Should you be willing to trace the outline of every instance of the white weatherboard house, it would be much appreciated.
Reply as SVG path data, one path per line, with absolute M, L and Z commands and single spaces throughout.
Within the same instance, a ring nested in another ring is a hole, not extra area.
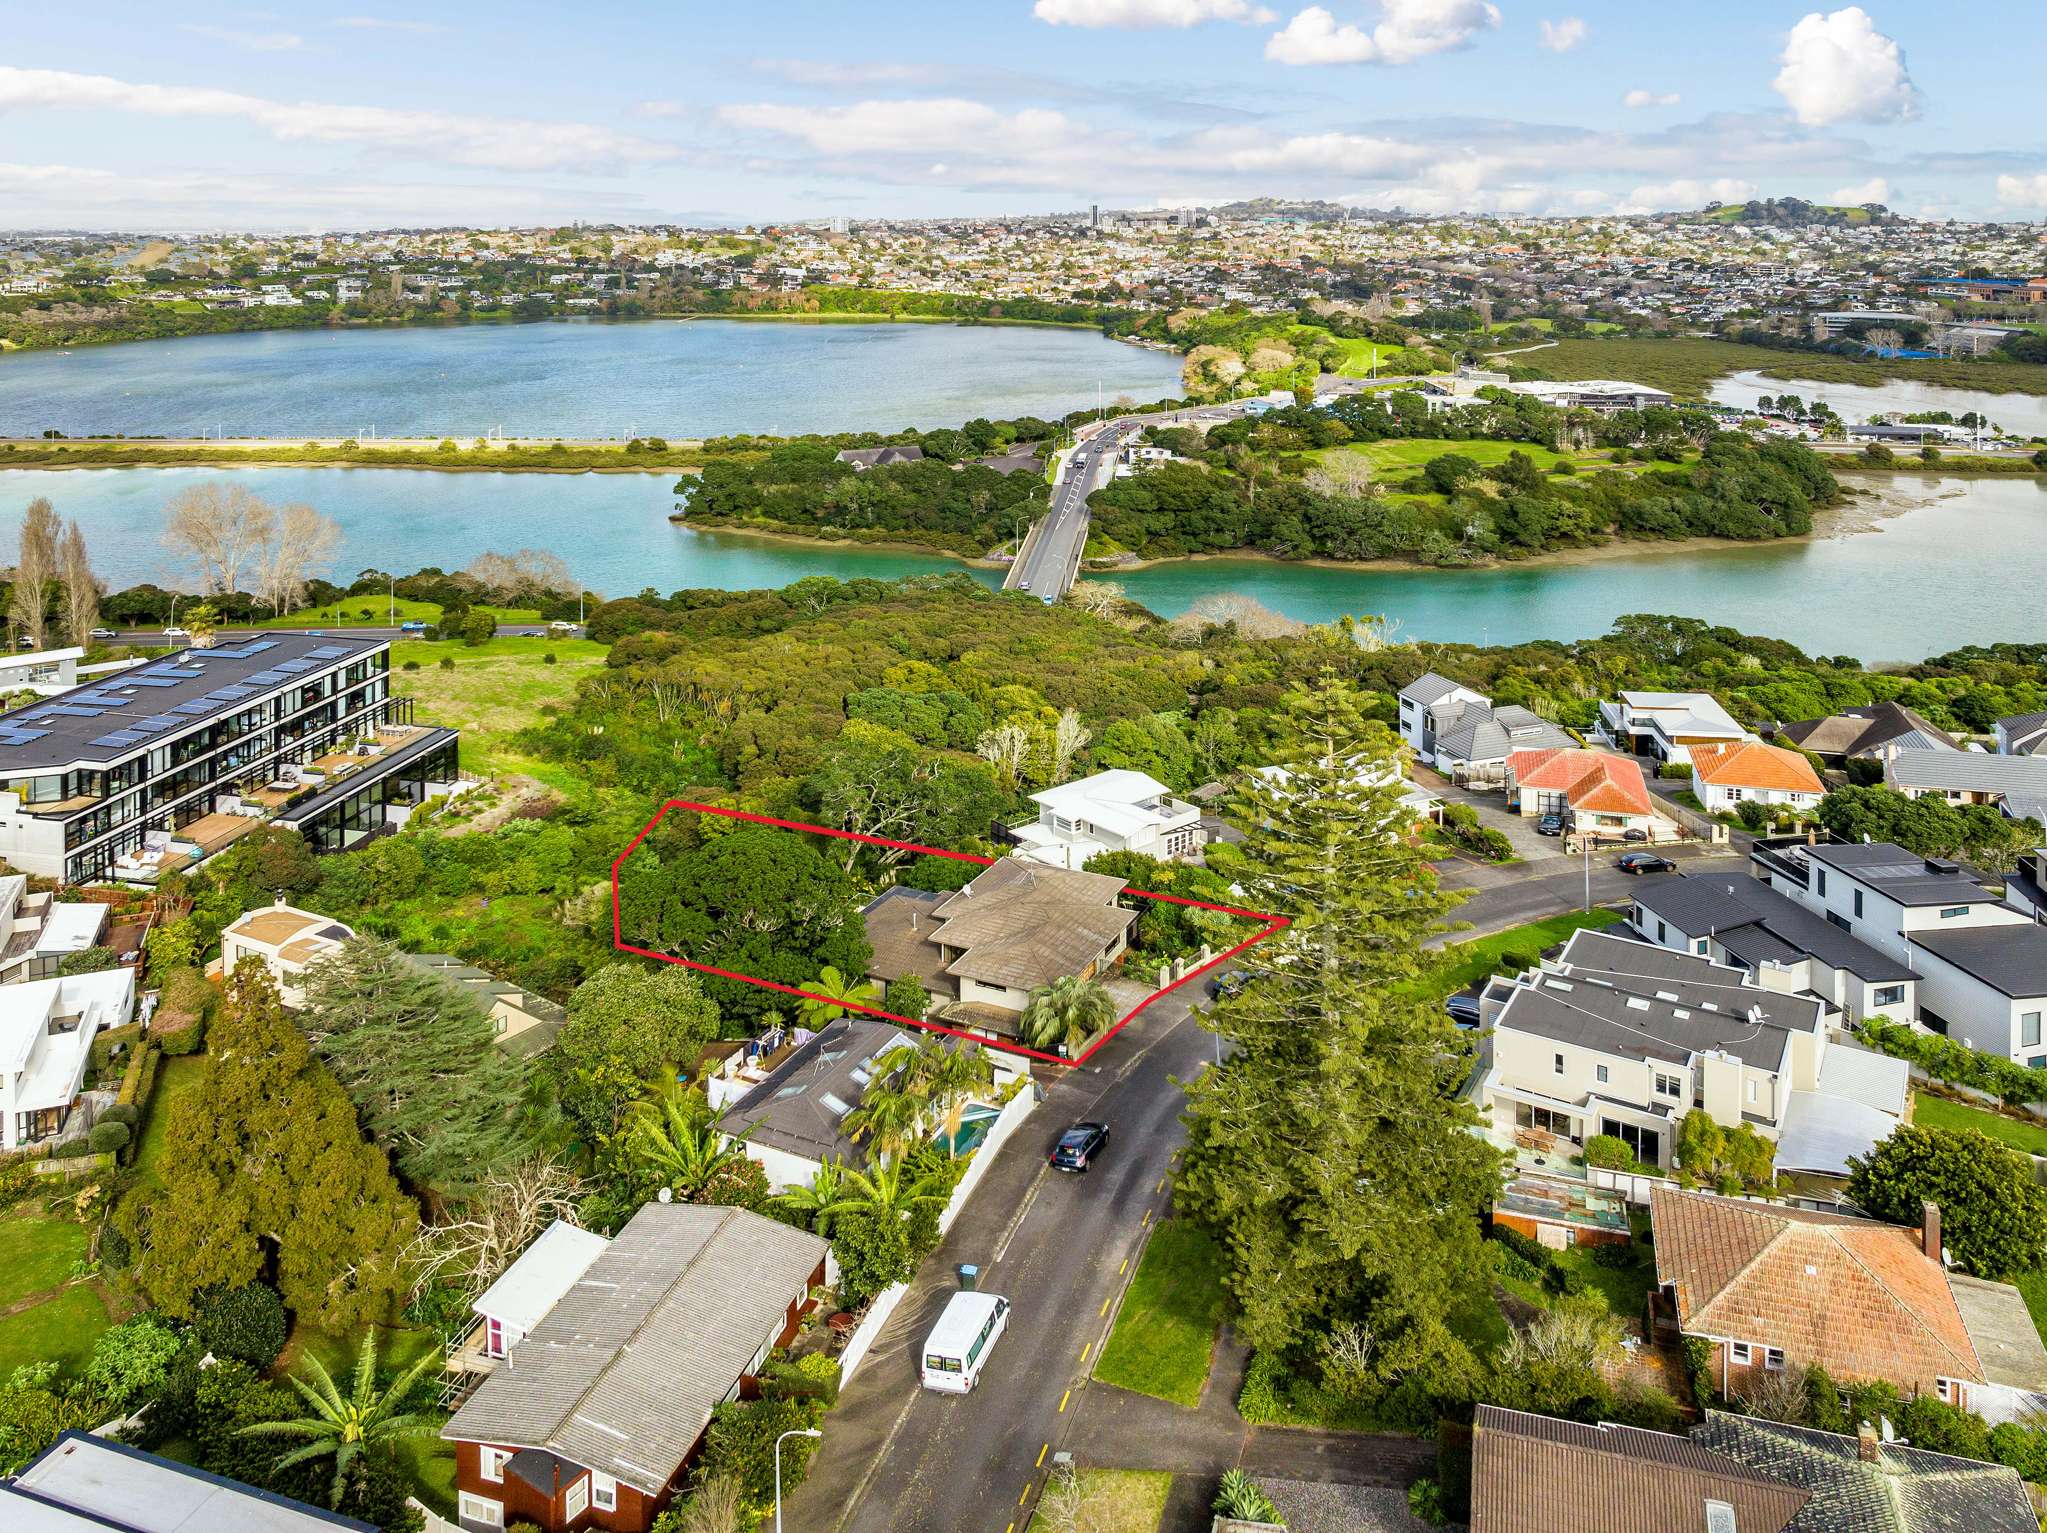
M 1405 687 L 1399 695 L 1399 734 L 1413 749 L 1418 759 L 1457 781 L 1491 785 L 1503 782 L 1507 758 L 1516 750 L 1572 747 L 1577 743 L 1563 730 L 1526 708 L 1515 705 L 1494 706 L 1485 695 L 1431 672 Z
M 1167 861 L 1193 856 L 1204 844 L 1199 807 L 1174 797 L 1166 786 L 1139 770 L 1115 769 L 1032 794 L 1039 807 L 1038 819 L 1013 827 L 1012 833 L 1023 849 L 1018 855 L 1037 863 L 1078 870 L 1092 857 L 1106 851 L 1131 851 Z
M 494 1364 L 528 1336 L 609 1246 L 605 1237 L 557 1219 L 471 1305 L 481 1324 L 461 1350 Z
M 79 1097 L 92 1042 L 101 1030 L 125 1025 L 133 1014 L 136 976 L 133 969 L 119 968 L 94 973 L 32 981 L 0 988 L 0 1149 L 14 1151 L 62 1132 Z

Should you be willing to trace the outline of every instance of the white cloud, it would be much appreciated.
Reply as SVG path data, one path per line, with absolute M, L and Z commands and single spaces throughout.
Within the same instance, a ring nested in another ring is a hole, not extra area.
M 1270 61 L 1297 66 L 1369 63 L 1404 64 L 1423 57 L 1468 46 L 1478 32 L 1499 26 L 1501 12 L 1487 0 L 1378 0 L 1382 19 L 1368 31 L 1354 23 L 1339 23 L 1331 12 L 1318 4 L 1299 11 L 1281 31 L 1269 37 L 1264 54 Z
M 310 103 L 285 103 L 223 90 L 132 83 L 107 76 L 0 66 L 0 110 L 66 109 L 132 113 L 151 117 L 243 120 L 281 141 L 362 145 L 470 166 L 525 171 L 577 168 L 607 168 L 679 158 L 676 146 L 589 124 L 475 116 L 436 111 Z
M 1818 126 L 1850 121 L 1882 123 L 1908 121 L 1918 115 L 1920 96 L 1908 73 L 1903 51 L 1895 40 L 1878 32 L 1870 16 L 1857 5 L 1825 14 L 1809 13 L 1790 32 L 1773 85 L 1803 125 Z
M 2005 207 L 2019 209 L 2047 209 L 2047 170 L 2029 175 L 2002 174 L 1997 178 L 1996 191 L 1999 204 Z
M 258 32 L 201 24 L 181 24 L 180 30 L 219 44 L 255 52 L 278 52 L 295 50 L 303 46 L 304 39 L 296 34 L 285 32 Z
M 857 63 L 815 61 L 793 58 L 756 58 L 749 64 L 753 70 L 807 86 L 846 86 L 927 80 L 934 77 L 935 71 L 920 65 L 875 62 Z
M 1274 12 L 1245 0 L 1036 0 L 1032 14 L 1042 22 L 1086 28 L 1129 28 L 1133 29 L 1188 28 L 1215 21 L 1261 25 L 1277 19 Z
M 729 125 L 797 139 L 827 155 L 915 154 L 939 143 L 958 150 L 979 149 L 1011 155 L 1069 145 L 1076 154 L 1085 152 L 1083 130 L 1058 111 L 1034 108 L 1006 114 L 982 102 L 961 98 L 929 98 L 901 100 L 872 100 L 842 105 L 811 107 L 782 103 L 736 104 L 717 108 L 718 119 Z
M 1558 21 L 1545 19 L 1540 22 L 1540 42 L 1544 48 L 1557 53 L 1569 52 L 1584 42 L 1589 32 L 1588 24 L 1581 18 L 1569 17 Z
M 1622 99 L 1625 106 L 1631 109 L 1641 109 L 1655 107 L 1672 107 L 1680 104 L 1681 96 L 1677 92 L 1659 93 L 1640 88 L 1627 91 Z
M 1738 178 L 1725 177 L 1709 180 L 1682 178 L 1661 184 L 1638 186 L 1628 193 L 1615 210 L 1623 214 L 1639 214 L 1678 210 L 1696 210 L 1713 201 L 1725 203 L 1746 201 L 1756 195 L 1757 187 L 1753 182 Z
M 1827 199 L 1830 204 L 1842 206 L 1858 206 L 1871 203 L 1889 203 L 1892 193 L 1888 180 L 1880 175 L 1861 183 L 1839 187 L 1833 190 Z

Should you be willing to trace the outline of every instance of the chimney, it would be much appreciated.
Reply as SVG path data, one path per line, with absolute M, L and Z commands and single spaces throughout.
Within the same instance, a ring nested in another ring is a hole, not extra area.
M 1942 1262 L 1941 1221 L 1939 1206 L 1933 1201 L 1923 1201 L 1922 1206 L 1922 1248 L 1926 1256 L 1937 1263 Z
M 1864 1463 L 1873 1464 L 1880 1462 L 1880 1440 L 1874 1427 L 1869 1422 L 1865 1421 L 1859 1424 L 1858 1433 L 1859 1460 Z

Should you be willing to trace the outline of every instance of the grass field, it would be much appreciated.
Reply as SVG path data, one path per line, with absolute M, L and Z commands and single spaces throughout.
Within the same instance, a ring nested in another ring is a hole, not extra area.
M 2047 1157 L 2047 1125 L 2026 1122 L 1926 1093 L 1915 1092 L 1913 1099 L 1913 1120 L 1918 1126 L 1948 1130 L 1978 1130 L 1994 1140 L 2024 1152 Z
M 1162 1517 L 1171 1487 L 1172 1474 L 1162 1471 L 1093 1469 L 1078 1471 L 1077 1478 L 1084 1510 L 1076 1523 L 1062 1522 L 1055 1524 L 1050 1513 L 1035 1509 L 1025 1533 L 1063 1533 L 1076 1525 L 1092 1533 L 1155 1533 Z
M 8 1259 L 0 1268 L 0 1309 L 64 1283 L 87 1254 L 89 1243 L 85 1227 L 71 1220 L 21 1212 L 0 1222 L 0 1248 L 8 1252 Z
M 1508 360 L 1547 379 L 1568 380 L 1608 377 L 1649 384 L 1685 398 L 1703 398 L 1711 382 L 1735 371 L 1760 371 L 1773 378 L 1874 386 L 1897 380 L 1995 392 L 2047 394 L 2047 367 L 2012 362 L 1903 360 L 1863 361 L 1813 353 L 1800 353 L 1703 338 L 1570 340 Z
M 204 1061 L 198 1054 L 161 1058 L 137 1147 L 134 1165 L 139 1178 L 146 1183 L 159 1184 L 157 1169 L 167 1141 L 171 1104 L 178 1097 L 195 1088 L 203 1077 Z
M 2013 1276 L 2010 1280 L 2023 1297 L 2037 1331 L 2047 1342 L 2047 1270 L 2038 1269 Z
M 44 1361 L 56 1361 L 66 1373 L 75 1371 L 88 1357 L 97 1338 L 112 1323 L 98 1290 L 89 1283 L 70 1286 L 50 1300 L 0 1320 L 0 1379 L 5 1379 L 14 1369 Z
M 1619 912 L 1597 907 L 1589 912 L 1570 912 L 1468 942 L 1451 944 L 1445 951 L 1450 963 L 1445 972 L 1446 994 L 1467 987 L 1495 973 L 1522 970 L 1532 965 L 1544 950 L 1566 941 L 1573 932 L 1582 929 L 1604 929 L 1623 919 Z
M 1465 457 L 1485 468 L 1505 462 L 1514 451 L 1522 452 L 1544 471 L 1570 456 L 1580 463 L 1602 460 L 1561 454 L 1541 445 L 1488 440 L 1392 439 L 1316 450 L 1306 455 L 1320 460 L 1336 454 L 1352 453 L 1364 456 L 1380 473 L 1414 472 L 1440 456 L 1452 454 Z
M 602 665 L 609 647 L 592 641 L 502 637 L 473 648 L 454 641 L 412 641 L 394 652 L 393 684 L 397 695 L 417 698 L 419 720 L 461 729 L 463 766 L 482 775 L 522 772 L 561 787 L 559 766 L 535 759 L 518 748 L 513 736 L 542 719 L 542 706 L 566 703 L 581 678 Z M 440 667 L 442 657 L 454 659 L 452 670 Z M 410 660 L 419 663 L 418 671 L 403 669 Z M 556 655 L 555 665 L 544 661 L 547 653 Z
M 1110 1337 L 1096 1361 L 1093 1377 L 1103 1382 L 1189 1407 L 1197 1405 L 1209 1368 L 1223 1303 L 1220 1256 L 1209 1235 L 1183 1220 L 1161 1222 L 1149 1240 Z

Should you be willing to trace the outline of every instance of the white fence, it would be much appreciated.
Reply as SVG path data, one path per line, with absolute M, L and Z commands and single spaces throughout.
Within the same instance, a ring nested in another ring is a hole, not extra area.
M 1676 1188 L 1678 1184 L 1670 1179 L 1600 1167 L 1588 1166 L 1586 1170 L 1588 1185 L 1594 1188 L 1619 1193 L 1629 1204 L 1646 1205 L 1650 1203 L 1653 1190 L 1658 1187 Z

